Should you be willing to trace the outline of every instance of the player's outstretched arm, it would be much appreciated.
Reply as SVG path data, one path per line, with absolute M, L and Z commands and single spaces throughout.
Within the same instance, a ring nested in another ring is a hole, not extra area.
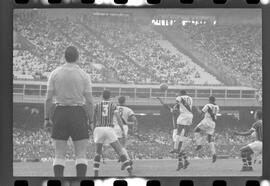
M 134 115 L 130 118 L 132 118 L 133 126 L 133 132 L 137 132 L 138 128 L 138 124 L 137 119 Z

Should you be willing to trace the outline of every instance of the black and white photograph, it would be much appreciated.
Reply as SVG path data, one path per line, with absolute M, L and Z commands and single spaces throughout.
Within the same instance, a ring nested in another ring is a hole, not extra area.
M 214 9 L 198 8 L 186 9 L 100 8 L 90 9 L 78 8 L 46 9 L 13 9 L 13 176 L 18 177 L 193 177 L 231 177 L 238 176 L 257 177 L 262 176 L 263 123 L 262 98 L 262 9 Z

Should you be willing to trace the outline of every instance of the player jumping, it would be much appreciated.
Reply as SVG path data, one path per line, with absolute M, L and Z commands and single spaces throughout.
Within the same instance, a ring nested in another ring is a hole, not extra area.
M 178 109 L 176 107 L 178 105 L 173 106 L 175 107 L 171 107 L 167 104 L 165 103 L 164 102 L 160 97 L 157 97 L 157 98 L 162 105 L 166 108 L 169 109 L 172 116 L 173 133 L 172 136 L 174 149 L 175 149 L 179 148 L 176 146 L 175 148 L 176 142 L 177 128 L 175 120 L 175 116 L 177 117 L 178 114 L 176 113 Z M 171 151 L 172 152 L 175 150 Z
M 177 129 L 176 142 L 174 148 L 174 150 L 170 153 L 178 153 L 178 165 L 177 170 L 178 172 L 181 168 L 186 169 L 189 164 L 185 150 L 189 141 L 188 136 L 189 131 L 192 124 L 193 117 L 192 108 L 192 97 L 188 96 L 185 90 L 183 90 L 179 93 L 182 94 L 176 98 L 176 107 L 180 110 L 180 114 L 177 119 Z
M 126 106 L 125 107 L 126 98 L 122 96 L 120 98 L 119 96 L 118 102 L 119 104 L 116 109 L 118 112 L 122 121 L 125 135 L 126 138 L 123 138 L 122 132 L 120 127 L 115 117 L 114 122 L 114 129 L 119 141 L 121 144 L 123 148 L 123 150 L 126 156 L 130 159 L 126 149 L 126 143 L 129 127 L 129 125 L 132 129 L 132 131 L 138 130 L 137 129 L 137 125 L 138 127 L 137 120 L 133 111 L 133 110 Z M 131 121 L 128 120 L 131 119 Z M 120 159 L 119 160 L 120 162 Z M 132 164 L 132 161 L 131 162 Z
M 110 144 L 117 153 L 119 156 L 122 163 L 121 170 L 122 170 L 126 169 L 131 177 L 132 175 L 132 170 L 131 163 L 123 149 L 123 148 L 118 140 L 114 130 L 113 127 L 113 117 L 116 117 L 122 133 L 123 138 L 125 138 L 125 134 L 122 122 L 122 120 L 116 108 L 116 105 L 110 101 L 110 91 L 106 90 L 103 93 L 103 100 L 97 104 L 95 108 L 94 119 L 94 141 L 96 144 L 96 154 L 94 160 L 94 172 L 95 176 L 98 176 L 101 157 L 103 144 Z
M 243 165 L 241 171 L 251 171 L 253 170 L 252 165 L 252 156 L 255 152 L 255 154 L 259 154 L 262 153 L 262 144 L 263 128 L 262 115 L 262 111 L 259 110 L 255 112 L 254 117 L 254 118 L 256 122 L 252 125 L 252 127 L 249 131 L 245 132 L 234 132 L 235 135 L 246 136 L 250 135 L 254 132 L 256 132 L 256 137 L 257 139 L 253 142 L 245 146 L 240 149 Z
M 194 135 L 197 146 L 196 150 L 200 150 L 202 148 L 203 134 L 207 134 L 207 139 L 212 155 L 212 162 L 215 163 L 217 158 L 216 153 L 215 147 L 213 134 L 214 134 L 217 116 L 217 115 L 219 112 L 219 107 L 220 106 L 216 105 L 215 100 L 216 100 L 214 96 L 210 96 L 209 99 L 209 103 L 204 106 L 202 110 L 202 114 L 204 114 L 204 118 L 195 128 Z

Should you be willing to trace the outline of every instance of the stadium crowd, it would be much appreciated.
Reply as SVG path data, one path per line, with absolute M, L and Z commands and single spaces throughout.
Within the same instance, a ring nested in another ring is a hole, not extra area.
M 18 78 L 20 74 L 33 76 L 32 79 L 36 79 L 35 75 L 39 74 L 45 77 L 54 69 L 61 64 L 64 63 L 62 54 L 66 46 L 70 45 L 74 45 L 78 47 L 80 52 L 80 64 L 92 77 L 93 82 L 99 82 L 114 81 L 126 83 L 155 83 L 166 82 L 170 84 L 221 84 L 215 77 L 207 73 L 187 56 L 179 52 L 176 54 L 161 46 L 159 41 L 163 40 L 162 35 L 154 31 L 151 27 L 138 24 L 136 21 L 127 21 L 109 16 L 95 16 L 91 14 L 83 15 L 79 15 L 75 18 L 67 17 L 48 18 L 46 14 L 36 11 L 20 12 L 14 14 L 14 31 L 18 38 L 15 46 L 28 45 L 22 49 L 17 46 L 13 53 L 14 61 L 14 78 Z M 22 45 L 21 40 L 24 41 Z
M 196 49 L 206 51 L 217 59 L 212 61 L 220 65 L 220 60 L 224 66 L 230 67 L 232 73 L 236 74 L 241 74 L 250 81 L 252 81 L 259 86 L 261 86 L 262 78 L 262 29 L 261 25 L 257 24 L 245 24 L 227 25 L 211 24 L 213 23 L 201 24 L 188 23 L 184 24 L 177 24 L 175 29 L 186 33 L 191 40 L 194 45 Z
M 54 152 L 52 141 L 48 132 L 44 131 L 43 129 L 29 130 L 14 128 L 13 133 L 13 161 L 37 161 L 52 160 Z M 141 131 L 139 136 L 131 135 L 129 137 L 127 145 L 127 149 L 133 159 L 169 159 L 176 158 L 175 155 L 170 154 L 169 151 L 173 148 L 171 131 L 167 131 L 156 129 L 150 129 L 147 131 Z M 215 135 L 215 139 L 217 152 L 218 155 L 232 157 L 234 158 L 239 157 L 239 148 L 248 143 L 253 139 L 248 137 L 236 137 L 232 136 L 233 130 L 229 128 L 218 131 Z M 203 148 L 201 153 L 196 152 L 194 143 L 191 140 L 188 149 L 189 157 L 196 159 L 201 158 L 210 158 L 211 156 L 207 143 Z M 105 159 L 117 159 L 117 156 L 111 147 L 106 147 L 105 145 L 103 155 Z M 95 153 L 93 140 L 91 136 L 89 143 L 88 153 L 87 155 L 89 159 L 93 159 Z M 74 154 L 71 141 L 68 142 L 67 159 L 74 159 Z M 191 138 L 193 141 L 193 137 L 191 134 Z

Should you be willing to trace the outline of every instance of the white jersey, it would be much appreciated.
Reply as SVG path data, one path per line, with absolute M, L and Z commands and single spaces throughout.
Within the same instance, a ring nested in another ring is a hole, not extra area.
M 134 113 L 132 109 L 131 109 L 126 106 L 117 106 L 116 110 L 120 113 L 119 114 L 123 121 L 123 123 L 125 126 L 128 122 L 128 120 L 132 115 L 133 117 Z M 117 119 L 115 118 L 114 117 L 115 124 L 117 123 Z
M 129 118 L 134 115 L 134 112 L 129 108 L 125 106 L 117 106 L 116 110 L 118 111 L 120 116 L 122 119 L 124 132 L 126 137 L 127 137 L 128 133 L 128 124 L 127 126 L 128 120 Z M 118 123 L 116 118 L 114 116 L 114 130 L 117 137 L 117 138 L 121 138 L 123 137 L 122 135 L 122 131 Z
M 210 120 L 215 122 L 216 118 L 217 120 L 217 115 L 219 112 L 219 107 L 218 105 L 214 105 L 214 104 L 209 103 L 205 105 L 202 110 L 205 114 L 204 119 Z M 211 115 L 210 113 L 212 113 L 212 116 Z M 214 121 L 213 118 L 211 118 L 214 117 Z
M 178 96 L 176 99 L 176 101 L 179 105 L 180 115 L 191 114 L 192 114 L 192 107 L 193 101 L 191 97 L 186 95 L 182 96 Z

